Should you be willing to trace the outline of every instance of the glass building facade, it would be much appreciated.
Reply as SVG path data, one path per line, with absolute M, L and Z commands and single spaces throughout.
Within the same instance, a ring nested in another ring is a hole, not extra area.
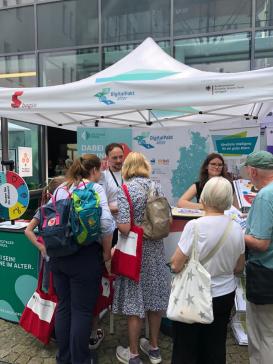
M 249 70 L 273 65 L 273 0 L 179 0 L 39 0 L 0 0 L 0 86 L 6 87 L 31 86 L 45 86 L 68 83 L 87 77 L 112 64 L 124 56 L 149 36 L 153 37 L 164 50 L 178 60 L 201 70 L 221 72 L 235 72 Z
M 111 0 L 0 0 L 0 87 L 17 87 L 48 86 L 67 83 L 85 78 L 111 65 L 126 55 L 147 37 L 151 37 L 169 54 L 183 63 L 205 71 L 226 72 L 237 72 L 273 66 L 273 0 Z M 39 156 L 37 141 L 42 127 L 29 125 L 16 121 L 14 126 L 9 128 L 11 149 L 24 142 L 25 146 L 31 146 Z M 36 185 L 42 184 L 37 173 L 35 181 Z M 25 128 L 16 131 L 16 125 Z

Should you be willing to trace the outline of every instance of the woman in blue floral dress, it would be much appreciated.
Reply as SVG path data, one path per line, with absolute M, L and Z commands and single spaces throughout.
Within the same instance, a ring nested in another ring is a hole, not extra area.
M 162 314 L 167 308 L 169 296 L 169 292 L 168 275 L 165 258 L 163 240 L 151 241 L 153 240 L 143 239 L 143 251 L 140 280 L 139 283 L 123 277 L 118 277 L 115 284 L 115 290 L 113 306 L 113 312 L 126 315 L 128 319 L 129 348 L 117 347 L 116 355 L 119 361 L 123 363 L 136 364 L 141 364 L 138 351 L 138 342 L 142 325 L 142 319 L 147 315 L 149 321 L 150 339 L 140 338 L 140 348 L 145 354 L 149 356 L 151 363 L 156 364 L 162 361 L 158 344 L 158 338 Z M 122 168 L 122 176 L 127 186 L 132 201 L 134 220 L 135 225 L 141 226 L 148 195 L 148 191 L 152 182 L 150 178 L 151 168 L 149 163 L 142 153 L 131 152 L 127 157 Z M 119 211 L 117 221 L 119 230 L 124 234 L 128 234 L 130 229 L 130 211 L 128 201 L 121 187 L 118 192 L 118 207 Z M 156 188 L 161 196 L 162 194 L 160 185 L 156 183 Z

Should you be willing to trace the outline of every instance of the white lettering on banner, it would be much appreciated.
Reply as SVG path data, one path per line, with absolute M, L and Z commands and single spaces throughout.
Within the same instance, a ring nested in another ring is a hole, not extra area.
M 138 235 L 135 233 L 131 231 L 130 231 L 128 235 L 129 236 L 122 235 L 119 231 L 118 242 L 116 247 L 122 252 L 129 255 L 136 256 L 136 252 L 137 242 Z
M 0 307 L 0 312 L 6 313 L 10 315 L 14 316 L 16 315 L 20 317 L 22 314 L 22 313 L 15 312 L 4 308 L 2 307 Z
M 1 256 L 0 259 L 3 260 L 13 262 L 15 262 L 15 257 L 7 256 Z
M 8 245 L 14 245 L 14 241 L 4 240 L 0 240 L 0 247 L 8 247 Z M 1 256 L 0 254 L 0 258 L 1 260 Z
M 92 152 L 103 152 L 103 145 L 93 145 L 95 144 L 91 145 L 83 144 L 82 147 L 82 151 L 85 152 L 89 151 Z
M 14 263 L 13 267 L 18 269 L 31 270 L 32 268 L 31 264 L 19 263 Z
M 55 310 L 56 304 L 54 302 L 42 299 L 37 292 L 34 292 L 34 293 L 31 298 L 27 304 L 27 307 L 31 309 L 32 311 L 38 315 L 40 319 L 49 323 L 51 322 Z
M 25 263 L 20 263 L 16 262 L 16 257 L 1 255 L 0 256 L 0 266 L 9 268 L 13 268 L 27 270 L 32 270 L 34 269 L 31 264 Z

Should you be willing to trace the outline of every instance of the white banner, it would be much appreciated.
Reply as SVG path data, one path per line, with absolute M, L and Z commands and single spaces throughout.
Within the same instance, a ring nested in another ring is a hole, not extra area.
M 19 169 L 18 174 L 22 177 L 31 177 L 33 174 L 32 155 L 32 148 L 28 147 L 18 147 L 18 167 Z

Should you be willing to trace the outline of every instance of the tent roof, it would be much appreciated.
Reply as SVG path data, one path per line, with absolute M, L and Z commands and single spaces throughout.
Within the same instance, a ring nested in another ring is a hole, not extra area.
M 117 63 L 98 73 L 80 81 L 58 86 L 27 88 L 0 88 L 0 116 L 40 124 L 67 129 L 75 130 L 77 126 L 91 126 L 110 127 L 145 126 L 151 124 L 158 126 L 175 126 L 202 122 L 211 123 L 227 122 L 237 120 L 260 120 L 272 109 L 273 97 L 273 68 L 269 68 L 239 73 L 222 73 L 204 72 L 187 66 L 174 59 L 164 52 L 151 38 L 147 38 L 144 42 Z

